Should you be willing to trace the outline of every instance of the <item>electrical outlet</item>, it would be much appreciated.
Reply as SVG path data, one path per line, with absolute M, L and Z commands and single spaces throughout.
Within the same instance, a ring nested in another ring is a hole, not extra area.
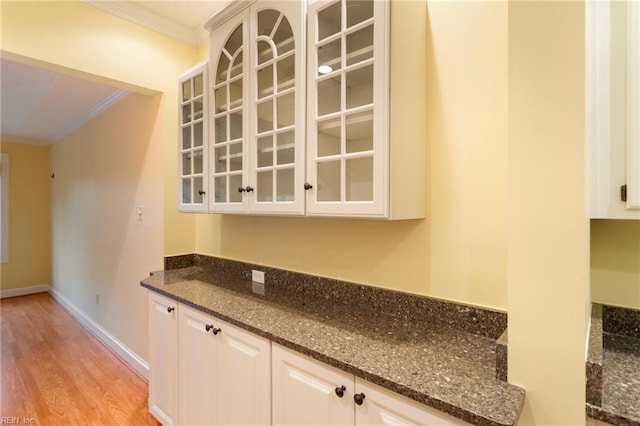
M 265 282 L 265 274 L 263 271 L 253 270 L 252 271 L 252 281 L 255 282 L 264 284 Z
M 96 304 L 100 304 L 100 295 L 98 294 L 95 295 L 95 300 Z

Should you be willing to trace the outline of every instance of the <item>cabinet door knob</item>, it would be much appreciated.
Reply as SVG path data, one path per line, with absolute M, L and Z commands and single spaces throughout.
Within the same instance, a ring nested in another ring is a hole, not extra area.
M 304 185 L 304 189 L 307 190 L 309 190 L 313 188 L 312 184 L 311 184 L 307 182 Z
M 344 392 L 346 391 L 346 387 L 343 385 L 339 387 L 337 387 L 335 388 L 335 392 L 337 396 L 341 398 L 344 396 Z
M 254 188 L 250 186 L 246 186 L 245 190 L 246 192 L 250 192 L 254 191 Z
M 365 398 L 365 394 L 364 393 L 354 394 L 354 400 L 357 405 L 362 405 Z
M 208 333 L 208 331 L 212 331 L 214 335 L 216 335 L 221 332 L 221 330 L 220 328 L 216 328 L 212 325 L 211 324 L 207 324 L 205 325 L 205 329 Z
M 243 187 L 239 187 L 238 190 L 238 192 L 243 193 L 241 192 L 245 192 L 245 188 Z
M 173 307 L 168 307 L 167 310 L 168 313 L 170 313 L 176 309 Z
M 206 194 L 206 192 L 202 190 L 199 190 L 198 192 L 199 196 L 200 194 L 201 196 Z

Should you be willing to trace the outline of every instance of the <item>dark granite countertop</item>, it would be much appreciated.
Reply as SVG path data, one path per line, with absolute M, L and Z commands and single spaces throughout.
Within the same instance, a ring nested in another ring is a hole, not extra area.
M 593 303 L 587 363 L 587 413 L 590 417 L 616 425 L 640 426 L 640 311 L 594 304 Z
M 142 286 L 214 316 L 304 354 L 471 423 L 481 425 L 516 425 L 524 400 L 525 390 L 497 379 L 495 371 L 495 339 L 466 332 L 447 323 L 435 321 L 429 324 L 411 321 L 400 315 L 391 315 L 367 308 L 366 303 L 334 303 L 328 298 L 311 298 L 302 293 L 287 290 L 277 286 L 266 286 L 235 278 L 200 267 L 190 267 L 154 273 L 141 282 Z

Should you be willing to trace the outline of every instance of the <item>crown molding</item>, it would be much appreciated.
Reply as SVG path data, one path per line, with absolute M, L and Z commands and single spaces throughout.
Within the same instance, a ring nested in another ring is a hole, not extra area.
M 122 1 L 98 0 L 82 0 L 82 2 L 96 8 L 163 34 L 193 46 L 197 46 L 207 37 L 207 33 L 199 26 L 195 28 L 191 28 L 177 23 L 154 13 L 134 3 Z
M 258 0 L 241 0 L 239 1 L 234 1 L 212 15 L 203 25 L 204 29 L 210 31 L 216 27 L 237 14 L 242 11 L 246 9 Z

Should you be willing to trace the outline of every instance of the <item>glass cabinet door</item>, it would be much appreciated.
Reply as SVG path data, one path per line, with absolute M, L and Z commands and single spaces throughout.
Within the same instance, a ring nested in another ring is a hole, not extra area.
M 384 193 L 388 176 L 386 157 L 387 129 L 386 30 L 386 2 L 370 0 L 338 0 L 329 2 L 315 2 L 309 9 L 308 69 L 308 148 L 307 175 L 312 187 L 307 196 L 307 210 L 309 214 L 362 215 L 381 215 L 384 211 Z
M 245 43 L 246 23 L 244 19 L 221 27 L 220 32 L 224 37 L 224 44 L 218 48 L 212 45 L 212 53 L 215 52 L 216 61 L 212 69 L 212 89 L 213 93 L 212 112 L 212 177 L 213 197 L 211 203 L 211 211 L 241 211 L 246 208 L 245 193 L 253 191 L 252 187 L 246 183 L 246 156 L 245 142 L 246 134 L 245 93 L 247 83 L 244 70 L 246 51 Z
M 304 161 L 304 56 L 299 53 L 301 28 L 303 20 L 303 2 L 264 2 L 256 3 L 252 9 L 251 34 L 252 104 L 254 108 L 251 129 L 251 180 L 255 185 L 255 193 L 250 199 L 251 210 L 260 212 L 303 213 L 304 205 L 303 169 Z
M 180 111 L 179 158 L 179 190 L 181 194 L 179 202 L 179 210 L 187 212 L 201 212 L 207 210 L 206 196 L 207 192 L 207 152 L 208 148 L 207 137 L 207 98 L 206 94 L 207 80 L 207 63 L 197 66 L 183 75 L 179 80 Z

